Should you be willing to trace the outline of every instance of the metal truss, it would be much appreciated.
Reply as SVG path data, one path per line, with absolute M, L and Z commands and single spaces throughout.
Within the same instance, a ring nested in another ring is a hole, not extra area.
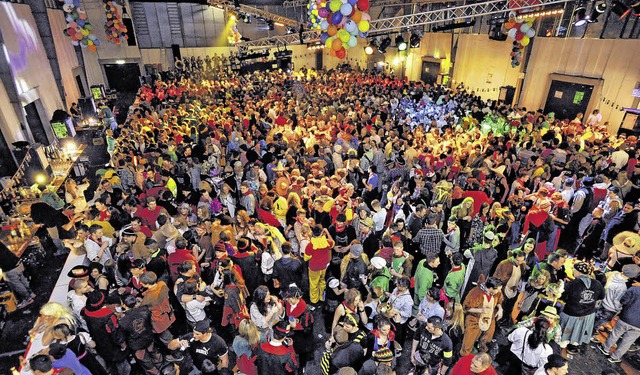
M 226 10 L 237 10 L 238 12 L 250 14 L 251 15 L 260 17 L 280 23 L 287 26 L 299 27 L 300 23 L 299 21 L 257 8 L 251 6 L 240 4 L 240 7 L 238 8 L 234 6 L 233 1 L 212 1 L 209 5 L 220 7 Z
M 371 21 L 370 28 L 370 33 L 392 32 L 410 29 L 412 27 L 457 20 L 468 19 L 475 17 L 503 13 L 511 11 L 518 11 L 537 8 L 544 6 L 567 3 L 574 0 L 522 0 L 518 6 L 511 8 L 509 6 L 512 0 L 494 0 L 485 2 L 452 7 L 377 20 Z M 298 33 L 279 36 L 269 37 L 247 42 L 239 43 L 238 45 L 250 47 L 263 47 L 286 44 L 296 44 L 300 42 Z M 317 41 L 320 36 L 320 30 L 314 30 L 303 33 L 304 43 Z

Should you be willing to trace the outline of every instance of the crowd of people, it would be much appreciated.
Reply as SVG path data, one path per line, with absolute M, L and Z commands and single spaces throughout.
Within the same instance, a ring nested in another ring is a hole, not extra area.
M 68 304 L 45 304 L 33 334 L 41 334 L 50 351 L 30 359 L 35 375 L 52 368 L 71 368 L 78 374 L 128 374 L 132 363 L 145 374 L 289 374 L 319 371 L 323 374 L 392 374 L 399 365 L 415 374 L 496 374 L 495 367 L 507 374 L 565 375 L 568 371 L 567 354 L 584 353 L 590 344 L 618 363 L 640 334 L 640 322 L 632 311 L 640 308 L 638 223 L 640 180 L 636 137 L 610 134 L 597 111 L 587 118 L 566 119 L 480 97 L 462 87 L 450 89 L 342 67 L 328 71 L 258 72 L 247 75 L 220 75 L 214 80 L 181 76 L 142 87 L 126 121 L 108 134 L 112 169 L 102 171 L 96 192 L 85 191 L 87 185 L 67 183 L 63 212 L 74 225 L 58 230 L 67 247 L 86 254 L 88 264 L 72 269 Z

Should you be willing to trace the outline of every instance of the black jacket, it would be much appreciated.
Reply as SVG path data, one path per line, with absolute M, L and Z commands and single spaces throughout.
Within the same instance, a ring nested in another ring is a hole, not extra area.
M 128 347 L 133 351 L 146 348 L 153 342 L 154 338 L 150 317 L 150 310 L 145 306 L 125 311 L 119 321 L 121 331 Z

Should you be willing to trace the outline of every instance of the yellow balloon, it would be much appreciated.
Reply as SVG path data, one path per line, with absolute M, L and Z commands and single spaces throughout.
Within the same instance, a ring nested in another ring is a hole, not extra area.
M 365 20 L 361 20 L 358 24 L 358 27 L 359 31 L 364 33 L 369 31 L 370 26 L 369 22 Z
M 333 43 L 335 39 L 336 38 L 330 37 L 326 40 L 325 44 L 325 48 L 330 49 L 332 48 Z
M 339 0 L 331 0 L 330 5 L 330 9 L 332 12 L 336 12 L 339 11 L 342 5 L 342 2 Z
M 530 39 L 529 37 L 525 35 L 520 42 L 522 46 L 526 46 L 530 43 Z
M 316 16 L 318 15 L 318 11 L 317 9 L 313 9 L 311 13 Z
M 341 41 L 345 43 L 349 41 L 350 37 L 350 35 L 346 30 L 342 29 L 338 31 L 338 37 Z

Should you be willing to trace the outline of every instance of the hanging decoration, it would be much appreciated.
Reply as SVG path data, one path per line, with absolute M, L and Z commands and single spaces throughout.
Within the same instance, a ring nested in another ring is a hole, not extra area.
M 317 30 L 321 28 L 321 21 L 329 14 L 325 7 L 322 7 L 320 1 L 314 0 L 310 0 L 309 4 L 307 4 L 307 14 L 309 21 L 307 25 L 310 30 Z M 319 15 L 323 15 L 322 17 Z
M 308 6 L 312 14 L 314 5 L 318 13 L 316 21 L 320 20 L 321 37 L 321 41 L 329 51 L 330 55 L 343 59 L 346 57 L 346 52 L 349 48 L 354 47 L 358 44 L 358 37 L 363 38 L 367 37 L 370 26 L 371 17 L 367 12 L 370 7 L 369 0 L 310 0 L 316 4 Z
M 72 45 L 83 47 L 95 52 L 100 44 L 84 9 L 80 7 L 80 0 L 63 0 L 64 4 L 63 9 L 67 23 L 64 33 L 67 36 L 71 38 Z
M 227 36 L 227 41 L 230 45 L 234 45 L 240 42 L 242 37 L 242 36 L 238 29 L 237 28 L 237 21 L 236 21 L 238 17 L 233 13 L 231 13 L 229 18 L 230 28 L 229 33 Z
M 536 35 L 536 31 L 531 27 L 535 18 L 516 18 L 516 13 L 511 11 L 508 21 L 504 24 L 504 28 L 508 31 L 506 33 L 513 42 L 513 46 L 511 54 L 511 66 L 514 68 L 520 65 L 522 60 L 522 50 L 530 43 L 531 39 Z
M 124 24 L 119 10 L 114 2 L 105 0 L 103 5 L 105 10 L 105 16 L 106 18 L 104 27 L 107 40 L 119 45 L 124 41 L 128 40 L 127 28 Z

